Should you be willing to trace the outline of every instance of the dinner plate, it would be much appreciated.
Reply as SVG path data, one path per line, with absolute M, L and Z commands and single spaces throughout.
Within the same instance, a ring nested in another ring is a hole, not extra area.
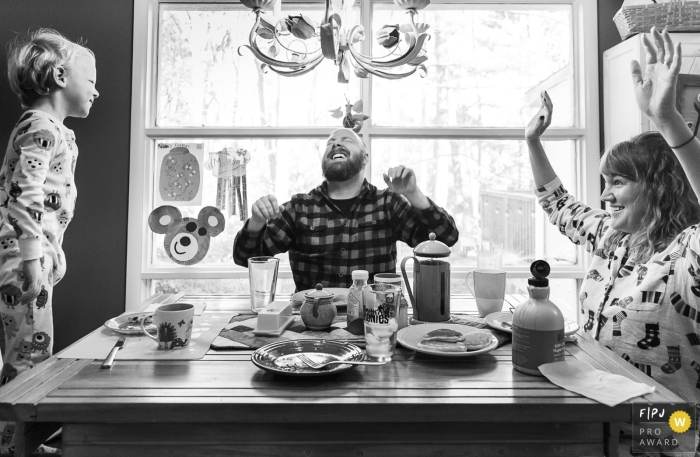
M 361 361 L 364 356 L 363 351 L 355 345 L 341 341 L 310 339 L 281 341 L 266 345 L 256 350 L 251 357 L 251 361 L 260 368 L 271 373 L 293 376 L 324 376 L 341 372 L 354 367 L 356 365 L 344 364 L 333 364 L 319 370 L 312 369 L 302 362 L 297 355 L 302 353 L 313 360 L 320 362 L 328 359 L 354 361 Z
M 347 307 L 347 297 L 349 289 L 345 288 L 324 288 L 323 290 L 328 292 L 334 294 L 333 302 L 336 306 L 336 308 Z M 292 297 L 292 301 L 294 305 L 300 306 L 305 300 L 305 293 L 312 291 L 316 289 L 310 289 L 302 291 L 295 293 Z
M 130 335 L 139 334 L 143 334 L 140 325 L 140 321 L 142 317 L 147 316 L 144 323 L 146 330 L 150 333 L 157 333 L 156 325 L 152 322 L 153 312 L 134 312 L 132 313 L 127 313 L 108 320 L 104 324 L 104 326 L 118 333 Z
M 485 323 L 495 329 L 512 333 L 512 321 L 513 317 L 512 313 L 505 311 L 507 312 L 498 312 L 490 314 L 485 317 Z M 579 329 L 579 325 L 575 322 L 565 318 L 565 336 L 569 336 L 575 334 Z
M 403 346 L 414 351 L 432 355 L 447 357 L 468 357 L 489 352 L 498 346 L 498 341 L 491 333 L 468 326 L 456 324 L 444 324 L 435 323 L 431 324 L 423 324 L 406 327 L 398 331 L 397 336 L 398 342 Z M 491 337 L 491 343 L 487 346 L 483 348 L 475 350 L 469 350 L 465 352 L 446 352 L 419 347 L 418 344 L 423 340 L 423 336 L 427 333 L 439 329 L 449 329 L 463 333 L 471 333 L 475 332 L 486 333 Z

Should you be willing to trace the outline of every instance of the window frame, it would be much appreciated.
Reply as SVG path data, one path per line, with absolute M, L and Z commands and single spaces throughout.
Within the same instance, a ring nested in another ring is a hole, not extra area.
M 146 229 L 152 193 L 148 186 L 153 168 L 155 142 L 161 139 L 214 138 L 252 138 L 326 138 L 334 127 L 307 128 L 303 127 L 156 127 L 157 87 L 157 47 L 160 3 L 197 3 L 197 0 L 143 0 L 134 3 L 134 16 L 131 125 L 126 292 L 126 311 L 135 310 L 152 292 L 152 279 L 224 279 L 247 278 L 247 269 L 235 265 L 179 266 L 148 266 L 152 246 L 150 231 Z M 437 3 L 454 4 L 563 4 L 572 6 L 572 33 L 574 84 L 575 128 L 549 128 L 542 140 L 565 139 L 575 141 L 576 172 L 578 182 L 574 192 L 586 202 L 595 202 L 599 197 L 599 176 L 600 152 L 597 15 L 597 3 L 589 0 L 432 0 Z M 524 139 L 524 128 L 425 128 L 379 127 L 366 123 L 361 135 L 369 150 L 373 138 L 467 139 Z M 589 257 L 578 247 L 579 264 L 574 266 L 553 266 L 550 278 L 576 279 L 579 286 L 589 265 Z M 360 81 L 365 114 L 371 115 L 371 79 Z M 528 266 L 504 267 L 510 279 L 530 277 Z M 363 24 L 371 24 L 372 0 L 361 0 L 363 4 L 361 16 Z M 457 266 L 452 269 L 452 276 L 461 278 L 474 267 Z M 291 278 L 291 270 L 286 266 L 280 269 L 279 278 Z M 370 53 L 371 40 L 363 41 L 363 52 Z M 283 0 L 287 3 L 307 3 L 320 0 Z M 208 4 L 231 3 L 231 0 L 206 0 Z

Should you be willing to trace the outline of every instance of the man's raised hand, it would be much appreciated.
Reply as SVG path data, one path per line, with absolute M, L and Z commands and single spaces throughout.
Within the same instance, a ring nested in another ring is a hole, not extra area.
M 273 195 L 266 195 L 257 200 L 252 207 L 252 215 L 248 227 L 249 231 L 258 232 L 266 225 L 267 221 L 281 212 L 281 209 L 276 199 Z

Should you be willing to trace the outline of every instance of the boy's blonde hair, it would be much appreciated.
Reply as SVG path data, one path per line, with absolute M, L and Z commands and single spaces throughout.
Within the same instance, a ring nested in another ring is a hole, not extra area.
M 54 78 L 54 68 L 61 66 L 70 71 L 70 65 L 75 57 L 83 53 L 95 56 L 90 50 L 82 45 L 69 40 L 56 31 L 51 29 L 41 28 L 23 37 L 18 37 L 8 45 L 8 77 L 11 88 L 18 96 L 24 109 L 28 108 L 41 97 L 48 95 L 57 84 Z

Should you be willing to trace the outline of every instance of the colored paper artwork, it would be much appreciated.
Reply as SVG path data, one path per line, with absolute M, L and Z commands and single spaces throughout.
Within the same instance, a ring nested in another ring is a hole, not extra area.
M 248 213 L 246 167 L 251 158 L 251 154 L 245 149 L 224 148 L 222 151 L 210 152 L 205 168 L 210 171 L 217 181 L 216 207 L 229 217 L 236 214 L 238 206 L 241 221 L 246 221 Z
M 157 143 L 156 163 L 159 168 L 157 177 L 155 197 L 155 206 L 169 205 L 174 206 L 202 206 L 202 191 L 203 183 L 201 165 L 204 160 L 204 148 L 203 143 Z
M 225 229 L 225 218 L 216 207 L 208 206 L 201 209 L 197 218 L 183 217 L 179 209 L 170 205 L 164 205 L 154 209 L 149 216 L 148 223 L 152 231 L 158 234 L 164 234 L 164 244 L 165 252 L 172 261 L 181 265 L 192 265 L 201 261 L 207 254 L 210 244 L 210 238 L 219 235 Z

